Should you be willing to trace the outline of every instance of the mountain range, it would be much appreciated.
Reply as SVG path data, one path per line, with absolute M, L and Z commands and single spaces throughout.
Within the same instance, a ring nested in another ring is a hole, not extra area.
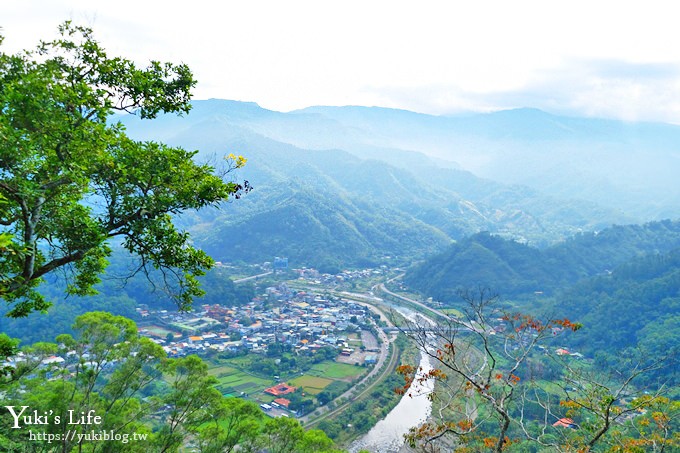
M 255 188 L 250 194 L 217 210 L 184 216 L 181 221 L 194 235 L 198 244 L 221 261 L 260 261 L 286 255 L 294 264 L 337 267 L 367 265 L 389 259 L 405 264 L 440 251 L 451 242 L 483 230 L 543 247 L 582 231 L 596 231 L 613 224 L 635 223 L 674 216 L 680 205 L 680 185 L 669 181 L 680 155 L 674 144 L 680 142 L 680 128 L 671 125 L 627 123 L 607 120 L 560 117 L 532 109 L 449 117 L 372 107 L 314 107 L 286 113 L 264 109 L 253 103 L 220 100 L 194 101 L 191 113 L 183 117 L 164 115 L 153 121 L 141 121 L 133 115 L 118 117 L 133 138 L 155 140 L 200 151 L 198 158 L 216 161 L 228 153 L 244 154 L 249 162 L 235 177 L 248 180 Z

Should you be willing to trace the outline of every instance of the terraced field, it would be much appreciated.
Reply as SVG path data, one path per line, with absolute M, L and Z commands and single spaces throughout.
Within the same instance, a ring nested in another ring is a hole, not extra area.
M 218 380 L 217 388 L 224 394 L 238 396 L 244 393 L 248 395 L 260 392 L 272 384 L 272 380 L 265 379 L 251 375 L 230 366 L 223 365 L 209 369 L 209 373 Z
M 271 386 L 279 380 L 275 380 L 273 375 L 270 379 L 248 373 L 237 368 L 244 360 L 243 356 L 231 361 L 231 360 L 217 364 L 212 361 L 209 374 L 215 377 L 218 381 L 216 388 L 226 396 L 245 396 L 259 403 L 270 403 L 275 397 L 271 395 L 264 393 L 264 389 Z M 335 381 L 351 382 L 367 371 L 364 367 L 349 365 L 328 360 L 314 365 L 304 374 L 293 377 L 281 376 L 280 380 L 296 387 L 301 387 L 306 394 L 317 395 Z

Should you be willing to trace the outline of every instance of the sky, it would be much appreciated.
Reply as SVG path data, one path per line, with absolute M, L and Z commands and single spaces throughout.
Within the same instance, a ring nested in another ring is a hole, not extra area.
M 220 98 L 255 102 L 269 110 L 288 111 L 313 105 L 359 105 L 398 108 L 439 115 L 534 106 L 553 113 L 644 121 L 660 121 L 680 124 L 680 28 L 677 24 L 677 7 L 673 1 L 545 0 L 486 1 L 314 0 L 183 1 L 125 0 L 1 0 L 0 23 L 5 40 L 0 50 L 9 53 L 32 47 L 41 39 L 55 38 L 58 24 L 67 19 L 94 28 L 95 36 L 112 56 L 124 56 L 142 64 L 152 59 L 188 63 L 199 82 L 194 93 L 194 99 Z

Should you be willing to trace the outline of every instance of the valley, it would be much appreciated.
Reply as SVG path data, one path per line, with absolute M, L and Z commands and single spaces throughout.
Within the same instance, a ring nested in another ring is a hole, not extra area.
M 215 259 L 214 268 L 198 279 L 206 293 L 185 313 L 160 288 L 166 275 L 155 271 L 130 274 L 137 264 L 114 241 L 107 275 L 96 287 L 98 293 L 73 300 L 63 296 L 65 281 L 54 276 L 41 289 L 52 302 L 49 320 L 38 313 L 9 321 L 0 318 L 0 329 L 28 345 L 74 332 L 73 321 L 87 311 L 100 310 L 134 319 L 140 337 L 157 345 L 170 360 L 203 359 L 211 385 L 222 397 L 255 404 L 264 420 L 292 419 L 311 432 L 319 428 L 339 445 L 354 451 L 369 445 L 378 451 L 395 451 L 406 442 L 415 445 L 456 424 L 457 436 L 442 436 L 443 448 L 452 448 L 456 442 L 486 443 L 472 433 L 493 431 L 495 417 L 522 420 L 510 432 L 530 442 L 555 446 L 587 431 L 560 432 L 559 420 L 602 420 L 629 435 L 652 408 L 676 413 L 657 404 L 680 397 L 677 367 L 680 222 L 663 217 L 676 206 L 651 188 L 620 204 L 610 199 L 627 196 L 616 173 L 596 177 L 580 191 L 532 183 L 498 152 L 512 142 L 529 150 L 517 160 L 535 159 L 537 179 L 551 178 L 535 147 L 562 143 L 555 153 L 577 153 L 571 147 L 593 146 L 603 153 L 586 161 L 606 159 L 610 152 L 601 139 L 613 130 L 621 131 L 621 150 L 657 130 L 672 138 L 676 129 L 646 125 L 627 132 L 626 125 L 553 117 L 542 112 L 521 110 L 470 118 L 439 118 L 378 109 L 314 109 L 283 114 L 249 104 L 213 100 L 194 102 L 192 114 L 180 119 L 163 115 L 141 128 L 134 116 L 118 117 L 135 139 L 159 138 L 173 145 L 201 149 L 193 158 L 200 162 L 219 162 L 225 150 L 246 154 L 247 164 L 228 173 L 230 180 L 253 187 L 231 202 L 175 216 L 172 220 L 192 237 L 193 244 Z M 403 415 L 405 410 L 413 417 L 390 439 L 377 440 L 371 429 Z M 594 388 L 608 389 L 611 418 L 589 403 Z M 410 400 L 403 387 L 417 381 L 427 389 L 412 409 L 394 409 Z M 651 166 L 674 161 L 668 138 Z M 483 160 L 494 160 L 516 175 L 501 179 Z M 475 290 L 492 298 L 495 307 L 473 306 Z M 567 140 L 550 127 L 556 122 L 576 132 Z M 464 351 L 451 363 L 441 354 L 459 347 Z M 405 140 L 400 129 L 407 128 L 422 141 Z M 533 399 L 513 396 L 515 387 L 534 394 Z M 434 328 L 410 323 L 424 315 Z M 535 135 L 512 135 L 531 124 Z M 632 379 L 623 383 L 613 373 L 628 373 Z M 602 131 L 591 143 L 586 129 Z M 454 160 L 448 141 L 460 145 Z M 156 391 L 167 392 L 168 381 L 155 385 Z M 158 419 L 170 416 L 167 408 L 156 413 Z M 439 334 L 438 340 L 419 338 L 432 333 Z M 54 358 L 69 363 L 66 354 Z M 495 136 L 494 129 L 510 131 Z
M 0 453 L 440 453 L 663 453 L 680 451 L 680 135 L 676 23 L 663 7 L 617 5 L 426 4 L 215 2 L 176 8 L 121 2 L 49 2 L 43 9 L 19 2 L 0 10 Z

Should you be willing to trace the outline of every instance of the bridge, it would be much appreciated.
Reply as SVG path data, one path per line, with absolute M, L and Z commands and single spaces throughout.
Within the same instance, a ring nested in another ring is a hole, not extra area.
M 387 334 L 403 332 L 403 333 L 422 332 L 432 333 L 433 332 L 441 332 L 447 328 L 445 326 L 433 327 L 426 327 L 422 326 L 420 327 L 409 327 L 405 328 L 395 327 L 383 327 L 381 330 Z M 465 331 L 479 333 L 485 332 L 481 328 L 473 326 L 467 323 L 459 322 L 453 325 L 452 325 L 450 330 L 461 332 Z M 491 328 L 487 333 L 491 335 L 496 334 Z

